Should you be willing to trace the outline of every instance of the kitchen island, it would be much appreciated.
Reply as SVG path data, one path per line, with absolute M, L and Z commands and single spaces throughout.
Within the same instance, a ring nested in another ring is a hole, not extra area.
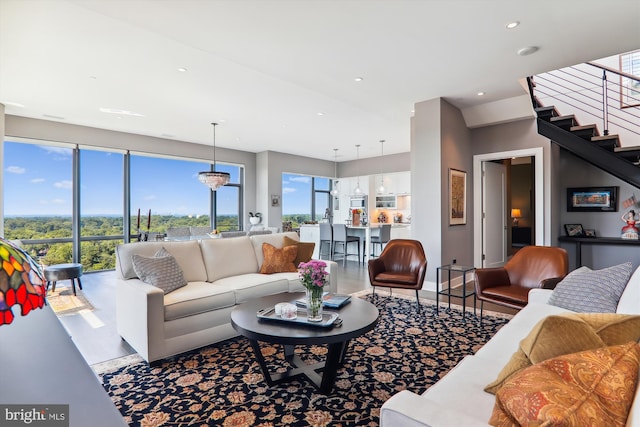
M 359 226 L 347 225 L 347 234 L 360 237 L 360 244 L 363 251 L 365 261 L 371 258 L 371 240 L 372 230 L 376 230 L 382 225 L 378 223 L 374 223 L 366 226 Z M 314 259 L 320 259 L 319 254 L 319 224 L 300 224 L 300 241 L 307 242 L 314 242 L 315 246 L 313 256 Z M 411 228 L 409 223 L 393 223 L 391 229 L 391 239 L 407 239 L 411 238 Z

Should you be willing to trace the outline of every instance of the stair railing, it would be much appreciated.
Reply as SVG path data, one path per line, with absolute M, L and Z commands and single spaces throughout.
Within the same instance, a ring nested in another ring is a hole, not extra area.
M 582 111 L 588 115 L 587 121 L 592 118 L 603 123 L 603 135 L 610 134 L 612 124 L 616 129 L 616 133 L 620 133 L 621 129 L 633 135 L 640 146 L 640 91 L 635 91 L 622 84 L 623 79 L 640 87 L 640 77 L 636 76 L 595 63 L 587 63 L 537 75 L 533 78 L 528 78 L 530 93 L 534 107 L 555 105 L 562 111 L 557 101 L 570 107 L 570 111 Z

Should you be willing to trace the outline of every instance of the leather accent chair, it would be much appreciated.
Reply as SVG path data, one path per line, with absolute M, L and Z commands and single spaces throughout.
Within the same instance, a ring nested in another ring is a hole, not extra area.
M 526 246 L 518 251 L 503 267 L 493 268 L 480 268 L 475 270 L 475 284 L 476 296 L 481 302 L 481 320 L 484 301 L 516 309 L 520 309 L 528 304 L 528 292 L 534 288 L 554 289 L 557 284 L 568 272 L 568 259 L 567 252 L 563 249 L 558 247 Z
M 418 295 L 418 291 L 422 288 L 426 274 L 427 264 L 427 259 L 422 245 L 418 240 L 404 239 L 393 239 L 388 242 L 379 257 L 368 261 L 368 270 L 370 282 L 375 296 L 375 286 L 392 288 L 409 289 L 415 290 L 418 308 L 420 311 L 420 304 Z

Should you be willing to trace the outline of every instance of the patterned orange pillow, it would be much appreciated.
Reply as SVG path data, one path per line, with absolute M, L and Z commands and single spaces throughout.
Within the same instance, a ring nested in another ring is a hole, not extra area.
M 270 274 L 282 272 L 296 272 L 297 268 L 294 262 L 298 251 L 297 246 L 290 246 L 279 249 L 268 243 L 263 243 L 262 247 L 264 259 L 259 273 L 266 274 Z
M 570 354 L 547 360 L 524 369 L 510 377 L 496 393 L 496 401 L 489 425 L 498 426 L 531 425 L 542 426 L 573 425 L 577 426 L 588 425 L 625 426 L 629 410 L 633 401 L 638 377 L 638 369 L 640 365 L 640 344 L 633 342 L 626 344 L 601 348 Z

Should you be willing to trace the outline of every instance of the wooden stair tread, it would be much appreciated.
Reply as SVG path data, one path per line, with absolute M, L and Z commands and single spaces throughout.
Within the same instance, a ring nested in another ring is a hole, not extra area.
M 609 140 L 617 140 L 619 139 L 619 135 L 615 134 L 611 134 L 613 135 L 608 135 L 594 136 L 591 140 L 594 142 Z
M 556 106 L 541 106 L 534 108 L 534 109 L 538 117 L 544 120 L 548 121 L 552 117 L 558 117 L 559 113 L 555 107 Z
M 569 131 L 570 127 L 579 126 L 579 124 L 574 115 L 567 115 L 564 116 L 551 117 L 549 121 L 559 127 L 565 130 Z
M 590 124 L 589 125 L 575 126 L 571 127 L 569 130 L 576 135 L 588 141 L 592 141 L 592 138 L 600 135 L 596 124 Z
M 616 147 L 614 151 L 614 152 L 619 153 L 623 153 L 636 152 L 640 153 L 640 147 L 636 146 L 632 147 Z

